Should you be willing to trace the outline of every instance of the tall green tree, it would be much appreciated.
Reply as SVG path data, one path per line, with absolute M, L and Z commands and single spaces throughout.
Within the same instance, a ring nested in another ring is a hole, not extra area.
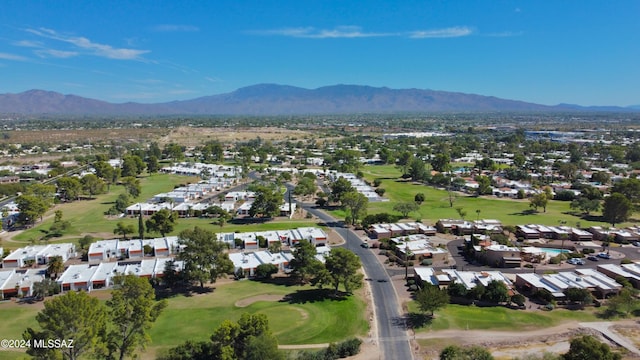
M 411 212 L 417 211 L 419 209 L 419 205 L 415 202 L 399 202 L 393 206 L 393 210 L 401 213 L 403 218 L 407 218 Z
M 360 288 L 363 284 L 363 274 L 358 272 L 361 267 L 360 259 L 350 250 L 343 248 L 332 248 L 325 260 L 325 269 L 327 270 L 328 278 L 336 295 L 341 284 L 344 288 L 346 293 L 351 294 L 353 290 Z
M 107 330 L 107 312 L 104 304 L 94 297 L 89 296 L 86 292 L 80 292 L 70 291 L 63 295 L 54 298 L 45 302 L 43 310 L 37 314 L 36 320 L 43 331 L 39 331 L 29 328 L 23 333 L 23 339 L 28 340 L 36 338 L 48 340 L 73 340 L 72 347 L 45 349 L 49 359 L 57 355 L 65 359 L 74 360 L 78 359 L 84 354 L 97 354 L 103 352 L 105 345 L 102 338 Z
M 148 279 L 132 275 L 119 275 L 113 278 L 114 288 L 111 294 L 111 299 L 106 302 L 108 310 L 108 316 L 113 325 L 107 335 L 109 355 L 122 360 L 127 356 L 132 356 L 139 348 L 144 348 L 150 340 L 148 331 L 167 305 L 167 300 L 155 301 L 155 292 Z
M 145 223 L 147 232 L 150 233 L 159 232 L 163 238 L 169 233 L 173 231 L 175 226 L 177 217 L 178 217 L 177 213 L 171 211 L 167 209 L 162 209 L 151 215 L 151 216 Z
M 351 220 L 351 225 L 355 225 L 362 219 L 366 216 L 368 202 L 368 198 L 361 193 L 354 190 L 346 193 L 343 193 L 340 199 L 343 207 L 347 209 Z
M 337 202 L 341 201 L 342 195 L 348 192 L 354 191 L 352 184 L 348 180 L 343 177 L 340 177 L 330 185 L 331 193 L 329 197 L 329 201 L 333 202 Z
M 43 220 L 42 218 L 49 207 L 45 201 L 39 197 L 32 195 L 25 195 L 27 194 L 19 196 L 16 200 L 16 203 L 19 210 L 18 221 L 23 224 L 34 224 L 37 219 Z
M 628 220 L 631 215 L 633 210 L 633 206 L 631 202 L 624 194 L 618 193 L 612 193 L 609 197 L 605 198 L 603 209 L 603 219 L 614 227 L 616 224 L 621 223 Z
M 490 302 L 497 303 L 501 303 L 509 301 L 509 291 L 507 287 L 504 282 L 496 280 L 491 280 L 487 285 L 485 289 L 485 293 L 483 295 L 483 299 Z
M 64 267 L 64 262 L 62 257 L 58 255 L 59 256 L 54 256 L 49 259 L 49 263 L 47 269 L 47 274 L 50 278 L 55 279 L 57 278 L 58 274 L 64 272 L 65 266 Z
M 437 286 L 428 284 L 425 284 L 423 288 L 419 289 L 415 294 L 415 298 L 420 310 L 423 312 L 429 312 L 432 318 L 434 314 L 434 311 L 445 306 L 449 303 L 449 296 L 446 290 L 441 289 Z
M 157 173 L 160 168 L 159 160 L 156 156 L 150 155 L 145 160 L 147 169 L 149 173 L 154 174 L 152 173 Z
M 93 174 L 87 174 L 81 179 L 82 189 L 84 193 L 89 195 L 91 198 L 98 194 L 103 194 L 106 190 L 106 185 L 104 181 Z
M 594 337 L 590 335 L 584 335 L 570 340 L 570 348 L 568 352 L 562 355 L 562 360 L 584 360 L 588 359 L 609 360 L 619 360 L 622 358 L 620 354 L 612 351 L 608 345 L 599 341 Z
M 196 226 L 195 228 L 182 231 L 179 235 L 179 243 L 185 247 L 179 254 L 179 258 L 184 261 L 184 274 L 189 281 L 194 281 L 199 282 L 201 288 L 204 288 L 204 283 L 208 281 L 213 282 L 227 274 L 233 274 L 234 270 L 234 266 L 226 252 L 226 244 L 218 240 L 215 233 Z
M 607 307 L 610 312 L 616 314 L 621 314 L 627 316 L 633 312 L 640 305 L 640 301 L 636 297 L 636 290 L 628 288 L 623 288 L 618 295 L 611 298 L 607 301 Z
M 57 182 L 58 191 L 61 199 L 69 201 L 77 200 L 81 194 L 82 188 L 80 181 L 77 177 L 72 177 L 66 176 L 58 179 Z
M 127 238 L 127 234 L 131 234 L 135 232 L 135 227 L 131 224 L 126 224 L 123 222 L 118 222 L 116 226 L 113 231 L 114 234 L 117 234 L 122 235 L 124 240 L 128 239 Z
M 317 259 L 314 257 L 317 253 L 316 249 L 310 241 L 306 240 L 302 240 L 297 244 L 295 246 L 293 252 L 293 258 L 290 262 L 290 266 L 292 270 L 291 276 L 298 280 L 299 284 L 305 284 L 313 281 L 318 274 L 324 269 L 324 265 Z
M 138 216 L 138 233 L 139 239 L 144 240 L 144 236 L 145 230 L 144 223 L 142 215 L 142 212 L 140 212 Z
M 260 185 L 255 188 L 255 193 L 256 193 L 254 201 L 249 211 L 249 215 L 253 217 L 259 215 L 263 217 L 273 217 L 279 215 L 281 206 L 283 202 L 283 193 L 276 187 L 272 187 Z
M 121 182 L 124 187 L 126 191 L 131 197 L 136 198 L 140 195 L 141 191 L 141 189 L 140 180 L 132 176 L 122 177 Z

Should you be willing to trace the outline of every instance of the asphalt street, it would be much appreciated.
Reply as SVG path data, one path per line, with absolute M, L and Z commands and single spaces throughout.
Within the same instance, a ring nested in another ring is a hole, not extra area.
M 324 212 L 309 205 L 303 204 L 304 209 L 317 217 L 340 235 L 346 242 L 344 246 L 360 257 L 365 272 L 365 276 L 370 282 L 375 311 L 378 334 L 378 343 L 383 359 L 413 359 L 405 318 L 389 275 L 371 250 L 360 246 L 363 242 L 356 233 L 349 229 L 344 227 L 342 222 L 338 221 Z

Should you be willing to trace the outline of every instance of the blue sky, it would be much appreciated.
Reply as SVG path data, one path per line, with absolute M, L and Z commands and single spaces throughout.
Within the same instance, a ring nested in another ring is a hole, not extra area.
M 223 1 L 61 1 L 3 0 L 0 6 L 0 93 L 41 89 L 117 102 L 161 102 L 229 92 L 241 87 L 261 83 L 275 83 L 311 88 L 337 84 L 353 84 L 395 88 L 417 88 L 481 94 L 545 104 L 571 103 L 585 105 L 640 105 L 640 0 L 466 1 L 311 1 L 297 0 Z

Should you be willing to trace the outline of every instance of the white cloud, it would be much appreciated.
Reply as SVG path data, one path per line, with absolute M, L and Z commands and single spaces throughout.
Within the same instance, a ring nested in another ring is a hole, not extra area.
M 470 35 L 474 32 L 470 27 L 452 27 L 448 28 L 427 30 L 415 31 L 409 33 L 409 37 L 418 39 L 427 38 L 447 38 L 462 37 Z
M 490 33 L 483 36 L 494 37 L 514 37 L 521 36 L 523 35 L 523 31 L 517 32 L 506 31 L 504 32 L 494 33 Z
M 84 37 L 67 36 L 50 29 L 41 28 L 39 29 L 27 29 L 26 31 L 39 36 L 68 43 L 73 45 L 80 49 L 86 50 L 93 55 L 112 59 L 125 60 L 141 60 L 141 56 L 146 53 L 151 52 L 148 50 L 142 50 L 122 48 L 115 48 L 109 45 L 92 42 L 92 41 Z
M 5 53 L 0 52 L 0 59 L 7 60 L 19 61 L 23 61 L 27 60 L 27 58 L 22 56 L 13 54 Z
M 42 42 L 36 41 L 24 40 L 20 40 L 22 41 L 17 41 L 12 43 L 13 45 L 23 47 L 33 47 L 38 48 L 43 46 Z
M 317 29 L 313 27 L 283 28 L 279 29 L 256 31 L 251 31 L 250 33 L 259 35 L 272 36 L 281 36 L 299 38 L 326 39 L 327 38 L 356 38 L 379 37 L 406 37 L 418 39 L 425 38 L 448 38 L 461 37 L 470 35 L 474 32 L 470 27 L 462 26 L 438 29 L 426 30 L 421 30 L 406 32 L 364 32 L 360 26 L 339 26 L 332 29 Z
M 222 80 L 218 78 L 212 77 L 206 76 L 208 77 L 204 77 L 204 79 L 210 82 L 214 83 L 221 82 Z
M 79 53 L 78 52 L 70 51 L 66 51 L 51 49 L 45 49 L 43 50 L 39 50 L 33 51 L 39 56 L 45 58 L 49 57 L 62 58 L 68 58 L 73 57 L 79 55 Z
M 161 24 L 155 26 L 151 28 L 153 31 L 160 32 L 196 32 L 200 30 L 198 27 L 190 25 L 168 24 Z
M 291 37 L 300 38 L 311 38 L 315 39 L 334 38 L 354 38 L 377 37 L 390 36 L 395 35 L 390 33 L 375 33 L 362 31 L 361 27 L 355 26 L 339 26 L 333 29 L 316 29 L 312 27 L 290 28 L 286 28 L 270 30 L 256 31 L 250 32 L 259 35 L 270 35 Z

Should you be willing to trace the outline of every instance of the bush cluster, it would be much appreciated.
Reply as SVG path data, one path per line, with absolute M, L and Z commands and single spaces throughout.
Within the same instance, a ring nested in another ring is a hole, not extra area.
M 332 343 L 325 349 L 313 352 L 311 351 L 303 351 L 297 356 L 296 360 L 331 360 L 353 356 L 359 353 L 362 342 L 359 338 L 353 338 L 339 343 Z

